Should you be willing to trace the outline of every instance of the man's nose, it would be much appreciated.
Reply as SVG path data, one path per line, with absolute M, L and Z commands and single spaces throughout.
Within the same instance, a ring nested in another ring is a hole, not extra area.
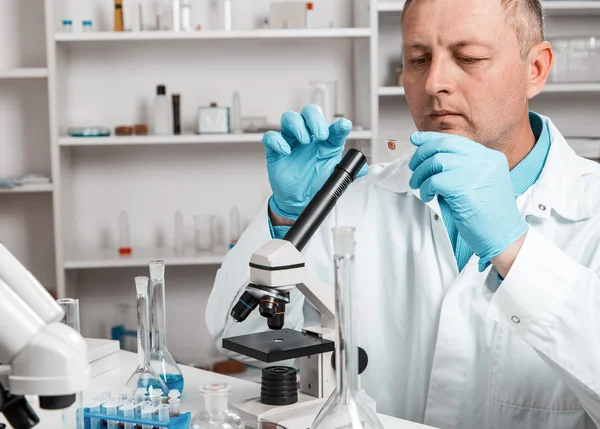
M 428 94 L 432 96 L 439 95 L 444 93 L 451 94 L 454 89 L 454 83 L 451 74 L 451 68 L 448 60 L 440 56 L 434 56 L 431 61 L 426 84 L 426 90 Z

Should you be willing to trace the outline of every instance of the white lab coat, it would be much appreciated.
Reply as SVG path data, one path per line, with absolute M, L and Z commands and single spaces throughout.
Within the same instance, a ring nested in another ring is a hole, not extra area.
M 368 175 L 352 184 L 337 206 L 337 224 L 356 226 L 356 310 L 360 336 L 359 343 L 369 353 L 369 366 L 362 378 L 362 385 L 376 401 L 379 412 L 441 428 L 482 429 L 552 428 L 572 429 L 600 427 L 600 165 L 578 157 L 550 121 L 552 145 L 539 181 L 516 200 L 531 229 L 510 272 L 501 285 L 493 266 L 480 274 L 475 255 L 460 274 L 436 199 L 426 205 L 408 185 L 411 172 L 407 166 L 414 149 L 390 164 L 372 166 Z M 223 337 L 267 330 L 266 320 L 255 311 L 244 323 L 235 323 L 228 314 L 249 277 L 248 261 L 252 252 L 270 239 L 266 204 L 219 269 L 206 312 L 207 327 L 219 346 Z M 308 270 L 332 285 L 334 273 L 331 231 L 336 217 L 332 213 L 304 250 Z M 286 327 L 301 330 L 312 309 L 297 292 L 287 310 Z

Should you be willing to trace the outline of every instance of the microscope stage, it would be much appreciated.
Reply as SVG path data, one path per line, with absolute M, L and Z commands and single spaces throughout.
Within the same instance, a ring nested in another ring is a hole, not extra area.
M 225 349 L 253 358 L 266 363 L 270 363 L 312 355 L 334 351 L 334 342 L 311 335 L 289 329 L 273 330 L 264 332 L 228 338 L 224 338 L 222 344 Z

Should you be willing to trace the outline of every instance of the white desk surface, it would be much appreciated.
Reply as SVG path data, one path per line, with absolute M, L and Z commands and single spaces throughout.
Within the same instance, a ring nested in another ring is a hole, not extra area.
M 230 401 L 234 402 L 259 396 L 260 390 L 260 385 L 256 383 L 197 369 L 191 367 L 181 366 L 185 382 L 184 390 L 181 400 L 181 411 L 194 413 L 203 408 L 203 400 L 199 391 L 198 386 L 211 383 L 226 382 L 232 386 Z M 120 389 L 126 382 L 137 366 L 137 355 L 126 351 L 120 351 L 121 369 L 110 371 L 92 379 L 89 387 L 84 392 L 84 399 L 97 395 L 103 386 L 108 386 L 112 389 Z M 61 411 L 52 411 L 40 410 L 36 402 L 32 400 L 32 404 L 41 421 L 34 429 L 62 429 Z M 431 427 L 379 414 L 378 415 L 385 429 L 425 429 Z M 0 422 L 6 423 L 4 417 L 0 414 Z

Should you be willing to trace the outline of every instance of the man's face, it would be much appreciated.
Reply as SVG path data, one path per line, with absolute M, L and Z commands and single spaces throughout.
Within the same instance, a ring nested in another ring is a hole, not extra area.
M 419 131 L 435 131 L 461 135 L 492 148 L 502 150 L 510 134 L 522 120 L 523 111 L 527 108 L 527 65 L 522 59 L 515 29 L 507 20 L 500 0 L 416 0 L 407 8 L 402 27 L 404 66 L 404 83 L 407 101 L 414 121 Z

